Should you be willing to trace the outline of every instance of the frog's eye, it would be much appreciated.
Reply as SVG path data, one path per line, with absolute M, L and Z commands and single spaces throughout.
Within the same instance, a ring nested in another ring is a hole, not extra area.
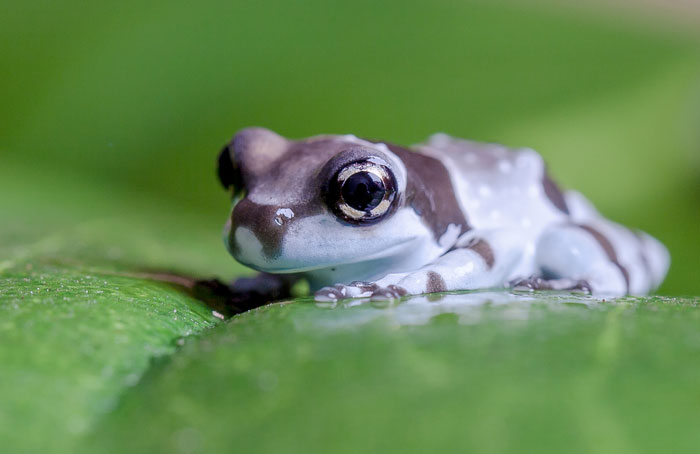
M 331 184 L 329 201 L 336 215 L 347 221 L 357 223 L 370 223 L 379 220 L 390 212 L 396 195 L 396 181 L 394 175 L 388 167 L 371 161 L 359 161 L 348 164 L 336 174 Z

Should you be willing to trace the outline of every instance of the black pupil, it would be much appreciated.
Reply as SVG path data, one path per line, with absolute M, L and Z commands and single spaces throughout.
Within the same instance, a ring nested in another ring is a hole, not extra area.
M 364 211 L 369 211 L 377 207 L 382 200 L 386 192 L 384 184 L 381 178 L 375 174 L 370 172 L 357 172 L 349 177 L 344 183 L 341 190 L 341 194 L 345 202 L 351 207 L 357 210 Z

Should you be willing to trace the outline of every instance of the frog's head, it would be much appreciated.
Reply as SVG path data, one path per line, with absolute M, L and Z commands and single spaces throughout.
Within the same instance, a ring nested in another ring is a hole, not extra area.
M 263 128 L 249 128 L 239 132 L 220 154 L 218 174 L 222 185 L 231 191 L 233 200 L 231 215 L 226 225 L 224 240 L 229 251 L 240 262 L 261 271 L 284 273 L 299 272 L 379 260 L 396 255 L 416 242 L 431 237 L 431 231 L 420 220 L 415 210 L 406 207 L 407 170 L 401 159 L 385 145 L 361 140 L 353 136 L 319 136 L 297 141 L 289 140 Z

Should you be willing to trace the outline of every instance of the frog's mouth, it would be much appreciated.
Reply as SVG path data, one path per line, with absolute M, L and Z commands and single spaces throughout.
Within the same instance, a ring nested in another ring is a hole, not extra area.
M 416 248 L 419 238 L 415 237 L 400 241 L 372 253 L 335 260 L 297 260 L 286 258 L 283 247 L 281 254 L 276 259 L 259 261 L 255 260 L 256 257 L 262 258 L 260 253 L 246 254 L 244 248 L 234 248 L 233 256 L 240 263 L 255 270 L 275 274 L 308 273 L 317 272 L 323 270 L 334 272 L 340 272 L 345 269 L 352 269 L 362 274 L 372 274 L 371 270 L 385 270 L 394 268 L 396 264 L 401 263 L 407 255 L 406 251 Z

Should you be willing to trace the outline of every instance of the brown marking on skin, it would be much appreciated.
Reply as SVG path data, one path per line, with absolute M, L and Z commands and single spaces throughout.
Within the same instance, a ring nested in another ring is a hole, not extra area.
M 448 291 L 446 285 L 441 275 L 433 271 L 428 271 L 427 274 L 428 280 L 426 288 L 426 293 L 432 293 Z
M 245 198 L 236 204 L 232 214 L 232 227 L 228 237 L 232 250 L 236 250 L 235 232 L 237 227 L 244 227 L 250 229 L 262 244 L 262 250 L 266 257 L 274 258 L 280 255 L 282 242 L 291 222 L 322 212 L 320 205 L 309 204 L 286 207 L 294 211 L 294 217 L 284 222 L 280 225 L 275 222 L 276 212 L 280 207 L 272 205 L 261 205 Z
M 489 269 L 493 268 L 495 262 L 495 258 L 493 250 L 489 244 L 489 243 L 484 240 L 479 238 L 475 238 L 470 241 L 465 247 L 466 248 L 472 250 L 481 256 L 484 261 Z
M 586 231 L 593 236 L 603 249 L 608 259 L 622 272 L 626 286 L 626 293 L 629 293 L 630 279 L 628 271 L 619 261 L 613 246 L 611 242 L 603 234 L 593 227 L 587 225 L 579 224 L 578 227 Z
M 544 191 L 547 197 L 554 206 L 564 213 L 568 215 L 570 213 L 563 194 L 556 183 L 551 179 L 545 167 L 542 182 Z
M 582 224 L 578 226 L 592 235 L 596 240 L 600 244 L 607 256 L 610 261 L 617 261 L 616 253 L 611 243 L 602 233 L 590 226 Z
M 406 205 L 412 207 L 430 229 L 437 241 L 445 233 L 450 224 L 456 225 L 460 228 L 459 235 L 471 229 L 456 198 L 455 192 L 449 173 L 443 164 L 438 159 L 386 142 L 382 142 L 403 161 L 407 171 L 407 185 L 405 197 Z
M 443 256 L 456 250 L 463 249 L 468 249 L 472 250 L 481 256 L 488 268 L 491 269 L 495 263 L 495 255 L 489 243 L 480 238 L 472 238 L 466 245 L 462 245 L 458 242 L 455 246 L 453 246 L 444 253 L 442 254 Z

